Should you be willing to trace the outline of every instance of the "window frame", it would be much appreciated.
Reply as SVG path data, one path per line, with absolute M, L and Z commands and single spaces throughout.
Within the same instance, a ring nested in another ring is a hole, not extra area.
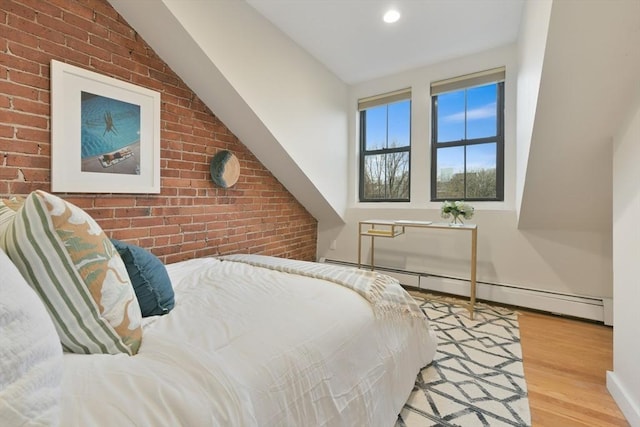
M 412 102 L 410 89 L 404 89 L 388 94 L 380 95 L 358 101 L 359 122 L 359 142 L 360 146 L 359 161 L 359 202 L 363 203 L 392 202 L 410 202 L 411 196 L 411 152 Z M 407 146 L 369 150 L 366 149 L 366 110 L 375 106 L 389 105 L 400 101 L 409 101 L 409 143 Z M 407 189 L 407 198 L 365 198 L 365 178 L 364 180 L 366 158 L 370 156 L 393 154 L 394 153 L 408 152 L 408 165 L 407 174 L 408 178 Z
M 504 80 L 493 82 L 497 85 L 496 114 L 496 119 L 497 133 L 495 136 L 469 139 L 462 139 L 457 141 L 441 142 L 437 142 L 438 134 L 437 115 L 438 111 L 437 100 L 439 95 L 486 85 L 492 82 L 488 82 L 481 84 L 475 84 L 471 83 L 467 86 L 463 86 L 454 90 L 440 92 L 431 96 L 431 171 L 430 200 L 433 202 L 440 202 L 453 199 L 458 200 L 480 202 L 504 201 L 504 105 L 505 101 Z M 465 147 L 464 162 L 464 190 L 466 194 L 467 162 L 466 147 L 486 143 L 496 143 L 496 198 L 484 198 L 466 197 L 452 198 L 437 198 L 437 150 L 442 148 L 457 147 L 461 146 Z

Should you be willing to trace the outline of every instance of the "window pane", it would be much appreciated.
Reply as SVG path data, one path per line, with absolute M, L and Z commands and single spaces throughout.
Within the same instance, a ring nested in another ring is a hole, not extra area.
M 483 144 L 467 146 L 467 187 L 466 198 L 496 198 L 497 143 L 493 143 Z
M 403 147 L 410 145 L 410 101 L 408 100 L 394 103 L 388 105 L 388 148 Z
M 365 156 L 364 187 L 364 199 L 409 199 L 409 152 L 398 152 L 385 154 Z
M 465 107 L 464 90 L 438 95 L 437 100 L 437 142 L 459 141 L 465 138 Z
M 369 108 L 361 113 L 365 114 L 366 130 L 365 150 L 373 150 L 387 148 L 387 106 L 385 105 Z
M 436 190 L 438 199 L 460 199 L 464 197 L 464 151 L 465 147 L 462 146 L 458 147 L 453 147 L 437 149 L 437 177 Z
M 397 152 L 395 153 L 390 153 L 385 155 L 386 159 L 387 183 L 388 190 L 387 193 L 387 197 L 391 199 L 409 199 L 409 152 Z
M 384 155 L 371 155 L 365 156 L 364 167 L 364 171 L 362 179 L 364 180 L 364 193 L 363 195 L 365 199 L 382 199 L 385 195 L 385 180 Z
M 497 115 L 496 111 L 497 101 L 497 84 L 493 84 L 469 89 L 467 89 L 467 139 L 471 139 L 496 136 L 497 132 Z

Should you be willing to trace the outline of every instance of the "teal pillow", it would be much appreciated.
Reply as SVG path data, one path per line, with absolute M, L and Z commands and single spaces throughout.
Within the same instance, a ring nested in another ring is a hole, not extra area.
M 148 251 L 138 246 L 113 239 L 111 241 L 119 253 L 123 260 L 133 286 L 143 317 L 167 314 L 175 305 L 173 288 L 165 267 L 163 263 L 154 255 Z

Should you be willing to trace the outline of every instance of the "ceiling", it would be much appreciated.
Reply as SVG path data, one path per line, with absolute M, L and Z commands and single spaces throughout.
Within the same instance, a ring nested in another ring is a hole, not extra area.
M 525 0 L 244 0 L 346 83 L 353 84 L 407 70 L 444 61 L 516 42 Z M 383 23 L 382 16 L 391 6 L 401 13 L 400 20 L 393 24 Z
M 385 27 L 381 19 L 386 3 L 378 0 L 108 0 L 209 107 L 316 218 L 327 224 L 343 221 L 343 188 L 326 178 L 322 164 L 345 160 L 330 180 L 346 179 L 346 140 L 313 132 L 314 139 L 332 141 L 335 145 L 308 144 L 309 128 L 328 129 L 340 133 L 346 120 L 341 107 L 325 109 L 343 96 L 349 85 L 513 43 L 518 43 L 518 59 L 536 63 L 518 74 L 517 87 L 533 93 L 533 129 L 518 147 L 523 186 L 518 227 L 524 230 L 547 229 L 611 231 L 611 140 L 640 94 L 640 2 L 636 0 L 553 1 L 523 0 L 394 0 L 403 17 L 395 26 Z M 542 37 L 540 59 L 524 48 L 527 34 Z M 273 97 L 294 86 L 299 90 L 292 90 L 274 106 Z M 293 125 L 289 115 L 303 118 L 306 126 Z M 546 18 L 535 11 L 547 5 L 551 9 Z M 531 77 L 533 67 L 540 75 L 539 81 Z M 331 72 L 325 72 L 315 60 L 325 64 Z M 326 103 L 315 103 L 316 96 L 324 97 Z M 324 163 L 318 160 L 324 155 L 332 160 Z

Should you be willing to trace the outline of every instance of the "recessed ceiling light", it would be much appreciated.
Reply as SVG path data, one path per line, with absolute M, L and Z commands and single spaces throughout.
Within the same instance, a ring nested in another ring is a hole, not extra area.
M 400 16 L 400 12 L 394 9 L 391 9 L 384 14 L 383 18 L 384 22 L 389 23 L 393 23 L 399 20 Z

